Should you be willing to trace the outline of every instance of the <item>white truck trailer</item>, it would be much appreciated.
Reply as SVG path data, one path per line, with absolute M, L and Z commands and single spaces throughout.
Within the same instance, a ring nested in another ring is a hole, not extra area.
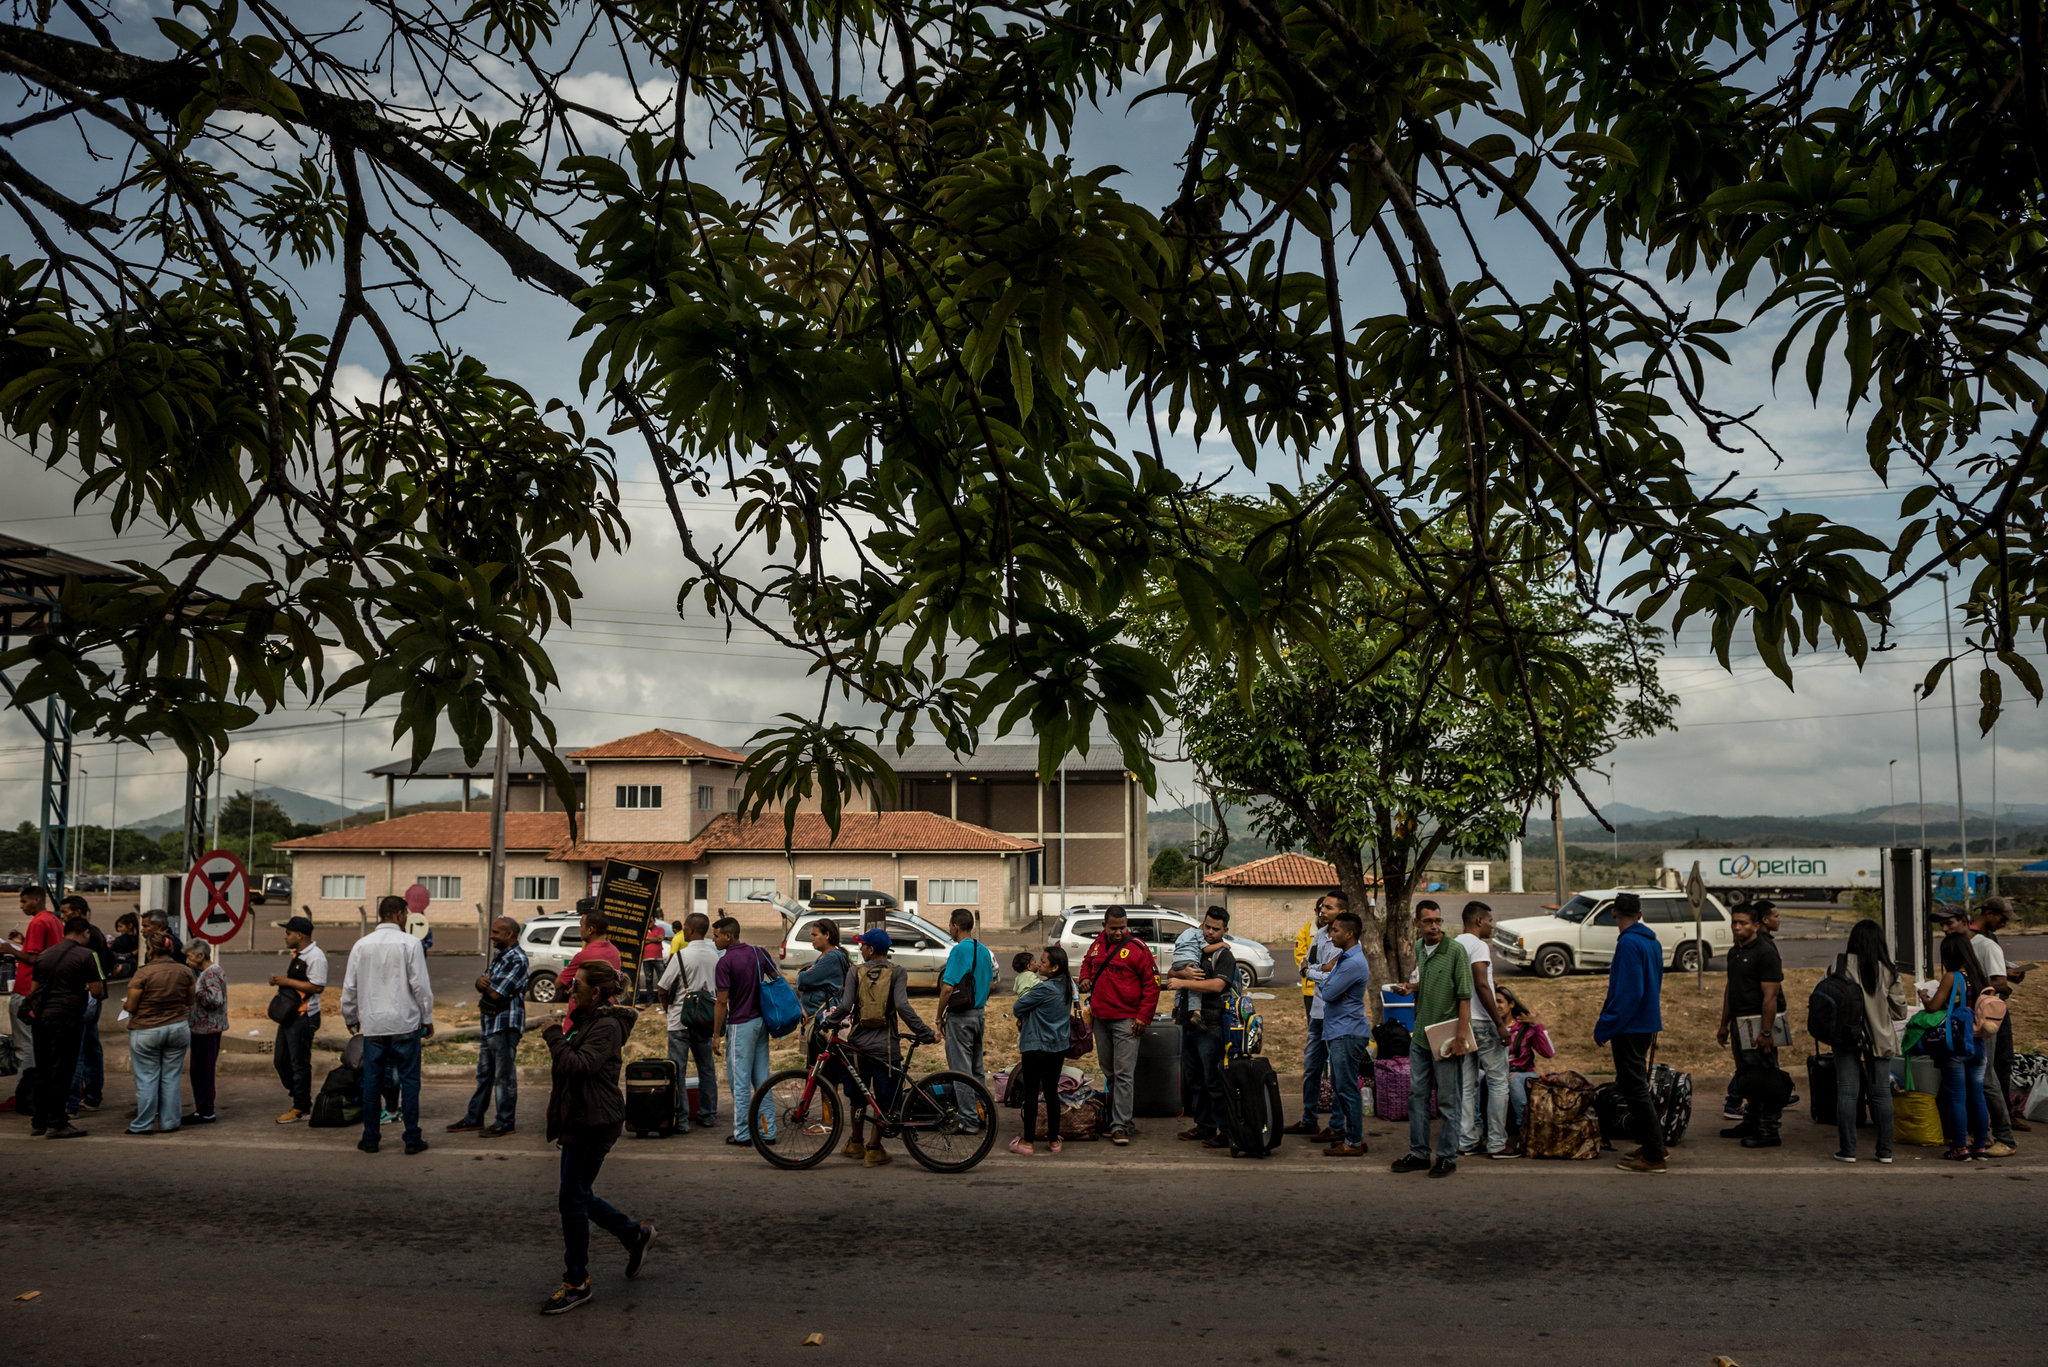
M 1733 906 L 1764 897 L 1776 900 L 1832 900 L 1847 890 L 1881 887 L 1879 849 L 1841 847 L 1802 849 L 1675 849 L 1664 852 L 1663 866 L 1676 872 L 1681 885 L 1697 860 L 1705 886 Z

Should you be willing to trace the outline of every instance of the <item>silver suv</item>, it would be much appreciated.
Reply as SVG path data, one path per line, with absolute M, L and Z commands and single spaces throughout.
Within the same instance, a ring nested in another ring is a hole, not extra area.
M 573 913 L 558 913 L 534 916 L 525 922 L 520 931 L 518 943 L 528 957 L 530 973 L 527 985 L 527 997 L 534 1002 L 549 1003 L 559 1000 L 560 992 L 557 976 L 583 946 L 579 917 Z
M 1183 933 L 1200 925 L 1198 920 L 1188 914 L 1154 904 L 1126 904 L 1126 910 L 1133 935 L 1149 947 L 1162 974 L 1171 963 L 1173 942 Z M 1092 904 L 1063 910 L 1052 942 L 1062 945 L 1075 969 L 1102 929 L 1104 912 L 1109 904 Z M 1229 934 L 1225 941 L 1236 959 L 1238 987 L 1247 991 L 1273 982 L 1275 960 L 1263 944 Z

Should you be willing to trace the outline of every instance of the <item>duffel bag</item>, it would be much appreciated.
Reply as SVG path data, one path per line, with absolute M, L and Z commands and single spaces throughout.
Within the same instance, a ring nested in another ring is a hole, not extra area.
M 1569 1070 L 1533 1078 L 1528 1084 L 1522 1136 L 1525 1155 L 1534 1159 L 1586 1160 L 1598 1158 L 1601 1148 L 1601 1134 L 1595 1106 L 1595 1089 L 1582 1074 Z

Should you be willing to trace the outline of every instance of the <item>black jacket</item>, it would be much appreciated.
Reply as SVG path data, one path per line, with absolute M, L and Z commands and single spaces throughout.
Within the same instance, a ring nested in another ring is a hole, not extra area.
M 552 1086 L 547 1112 L 546 1138 L 576 1141 L 617 1139 L 625 1115 L 620 1078 L 621 1050 L 639 1016 L 634 1010 L 608 1004 L 592 1011 L 588 1019 L 572 1012 L 566 1032 L 561 1024 L 549 1024 L 542 1034 L 552 1056 Z

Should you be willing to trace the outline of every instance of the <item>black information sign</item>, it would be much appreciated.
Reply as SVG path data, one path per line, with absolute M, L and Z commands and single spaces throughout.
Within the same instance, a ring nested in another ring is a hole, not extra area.
M 660 873 L 651 868 L 616 859 L 607 859 L 604 864 L 597 900 L 597 910 L 606 918 L 606 937 L 619 952 L 622 967 L 631 975 L 627 995 L 629 999 L 642 967 L 648 925 L 659 909 Z

